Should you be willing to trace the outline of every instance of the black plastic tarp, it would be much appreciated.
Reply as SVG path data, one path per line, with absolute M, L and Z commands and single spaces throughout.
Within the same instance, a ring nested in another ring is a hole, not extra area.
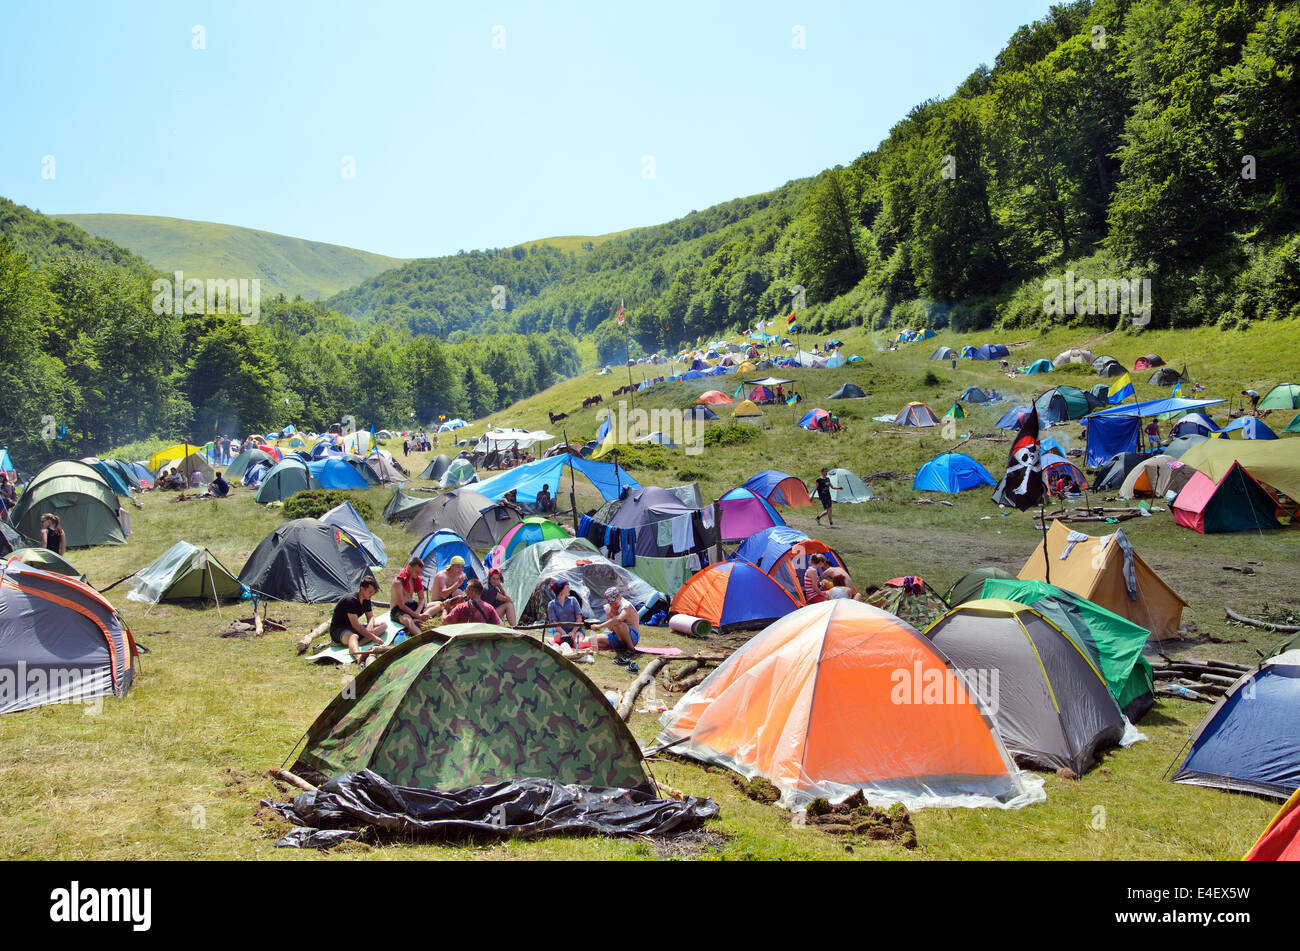
M 568 785 L 545 779 L 529 779 L 468 787 L 449 791 L 392 785 L 371 770 L 340 774 L 315 791 L 301 794 L 292 803 L 262 802 L 296 825 L 276 846 L 326 849 L 341 841 L 378 835 L 430 841 L 470 838 L 526 838 L 549 834 L 598 833 L 608 835 L 663 835 L 687 830 L 720 813 L 714 800 L 689 797 L 682 801 L 657 799 L 644 791 Z

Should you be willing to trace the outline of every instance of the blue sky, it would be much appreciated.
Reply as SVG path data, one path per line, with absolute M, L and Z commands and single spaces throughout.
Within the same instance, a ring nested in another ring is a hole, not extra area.
M 358 2 L 57 2 L 10 5 L 0 39 L 0 78 L 7 92 L 0 107 L 0 195 L 47 213 L 130 213 L 225 222 L 403 257 L 429 256 L 567 234 L 595 234 L 652 224 L 843 164 L 876 145 L 915 103 L 948 94 L 982 62 L 989 64 L 1016 27 L 1046 15 L 1048 0 L 908 0 L 899 3 L 767 2 L 414 3 Z M 44 156 L 53 156 L 53 178 L 42 176 Z M 355 177 L 344 177 L 346 155 L 354 159 Z

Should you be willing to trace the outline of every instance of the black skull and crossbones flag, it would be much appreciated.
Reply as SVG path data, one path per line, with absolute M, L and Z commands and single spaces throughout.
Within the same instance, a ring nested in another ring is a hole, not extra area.
M 1044 493 L 1044 483 L 1042 475 L 1041 448 L 1039 442 L 1039 420 L 1035 406 L 1024 419 L 1011 447 L 1005 481 L 1007 495 L 1015 506 L 1021 511 L 1040 505 Z

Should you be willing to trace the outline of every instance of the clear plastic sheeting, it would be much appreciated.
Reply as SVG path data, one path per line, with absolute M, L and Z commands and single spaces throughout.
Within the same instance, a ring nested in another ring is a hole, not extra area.
M 185 567 L 203 549 L 184 541 L 179 541 L 152 563 L 137 573 L 127 594 L 127 600 L 154 605 L 158 603 L 175 575 Z
M 431 841 L 467 838 L 530 838 L 549 834 L 595 833 L 613 836 L 638 835 L 665 835 L 693 828 L 720 813 L 714 800 L 689 797 L 681 801 L 659 799 L 643 791 L 562 784 L 550 779 L 526 779 L 445 791 L 393 785 L 369 769 L 335 777 L 316 790 L 302 793 L 292 803 L 262 802 L 296 825 L 276 846 L 326 849 L 344 840 L 382 836 Z

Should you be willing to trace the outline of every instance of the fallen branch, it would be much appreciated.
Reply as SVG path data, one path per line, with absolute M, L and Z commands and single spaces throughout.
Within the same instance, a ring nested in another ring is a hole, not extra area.
M 649 663 L 625 693 L 617 710 L 619 717 L 626 722 L 630 718 L 636 699 L 647 684 L 651 682 L 657 673 L 667 662 L 667 658 L 659 658 Z
M 709 676 L 708 672 L 700 671 L 680 681 L 674 682 L 666 685 L 665 689 L 672 693 L 685 692 L 702 683 Z
M 317 787 L 309 783 L 305 780 L 286 770 L 279 768 L 273 768 L 268 771 L 268 775 L 297 787 L 306 791 L 317 791 Z
M 699 661 L 691 661 L 679 670 L 670 675 L 670 681 L 679 682 L 692 674 L 699 669 L 701 665 Z
M 1265 621 L 1242 615 L 1225 606 L 1225 613 L 1227 618 L 1237 622 L 1251 626 L 1284 633 L 1300 632 L 1300 625 L 1289 625 Z

